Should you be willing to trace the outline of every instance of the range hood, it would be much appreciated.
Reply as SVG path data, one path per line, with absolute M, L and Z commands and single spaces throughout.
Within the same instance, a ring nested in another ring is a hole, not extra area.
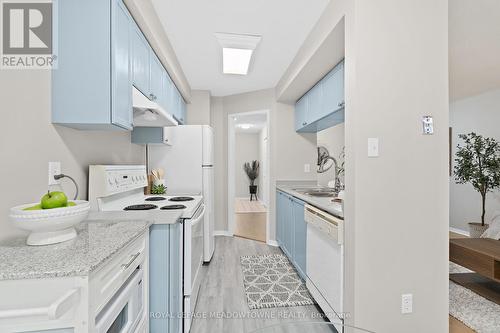
M 178 122 L 176 119 L 158 104 L 149 99 L 136 88 L 132 87 L 133 115 L 133 127 L 156 127 L 177 126 Z

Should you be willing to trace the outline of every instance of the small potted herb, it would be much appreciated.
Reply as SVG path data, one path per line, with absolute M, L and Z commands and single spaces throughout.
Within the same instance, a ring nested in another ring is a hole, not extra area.
M 470 183 L 476 191 L 480 193 L 482 200 L 482 206 L 481 223 L 473 222 L 469 222 L 470 237 L 475 238 L 480 237 L 489 226 L 485 223 L 486 201 L 486 194 L 500 188 L 500 146 L 499 142 L 492 138 L 486 138 L 473 132 L 472 133 L 458 135 L 464 141 L 464 145 L 458 145 L 456 154 L 454 172 L 455 180 L 457 184 L 463 184 Z
M 249 192 L 250 190 L 250 201 L 252 201 L 254 196 L 257 201 L 257 185 L 255 185 L 255 180 L 258 178 L 259 174 L 259 168 L 260 166 L 258 161 L 255 160 L 250 163 L 251 162 L 246 162 L 243 167 L 245 172 L 247 175 L 250 181 Z

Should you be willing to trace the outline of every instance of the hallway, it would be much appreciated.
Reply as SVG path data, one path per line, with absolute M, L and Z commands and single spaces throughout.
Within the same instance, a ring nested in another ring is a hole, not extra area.
M 282 323 L 322 321 L 320 311 L 314 306 L 283 307 L 254 310 L 250 310 L 246 302 L 243 286 L 243 278 L 240 263 L 240 256 L 249 255 L 280 254 L 281 250 L 263 243 L 235 237 L 216 237 L 216 248 L 211 264 L 204 267 L 205 278 L 202 283 L 191 330 L 191 333 L 220 332 L 240 332 L 249 333 L 261 328 Z M 328 329 L 320 329 L 316 326 L 316 330 L 307 329 L 308 332 L 332 332 Z M 268 332 L 285 332 L 286 331 L 275 329 Z M 292 332 L 288 326 L 286 332 Z

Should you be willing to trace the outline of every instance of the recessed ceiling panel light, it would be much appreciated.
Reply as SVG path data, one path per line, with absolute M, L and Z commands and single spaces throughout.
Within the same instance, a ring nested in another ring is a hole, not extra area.
M 228 74 L 232 74 L 247 75 L 253 50 L 242 49 L 232 48 L 223 48 L 223 73 Z
M 248 73 L 253 52 L 260 41 L 261 37 L 257 35 L 227 34 L 229 33 L 215 33 L 216 37 L 222 47 L 223 63 L 223 73 L 228 74 L 232 74 L 247 75 Z

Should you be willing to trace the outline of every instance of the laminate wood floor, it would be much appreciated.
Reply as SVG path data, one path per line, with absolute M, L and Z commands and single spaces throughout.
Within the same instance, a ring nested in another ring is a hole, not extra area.
M 203 266 L 204 279 L 201 286 L 195 311 L 196 312 L 190 333 L 250 333 L 262 328 L 284 323 L 322 321 L 320 310 L 315 306 L 286 307 L 252 310 L 248 308 L 244 291 L 243 278 L 240 263 L 240 256 L 249 255 L 269 254 L 282 253 L 280 249 L 260 242 L 234 237 L 216 237 L 215 244 L 215 252 L 210 264 Z M 287 327 L 283 329 L 273 329 L 265 333 L 292 332 L 304 332 L 304 327 L 295 329 Z M 312 328 L 307 328 L 307 333 L 314 333 L 333 332 L 329 329 L 317 326 Z

